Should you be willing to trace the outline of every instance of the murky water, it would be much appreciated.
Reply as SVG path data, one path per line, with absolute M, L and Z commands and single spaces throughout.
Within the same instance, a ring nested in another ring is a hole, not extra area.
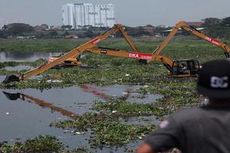
M 92 111 L 91 109 L 93 104 L 95 100 L 105 100 L 109 97 L 115 97 L 126 96 L 128 95 L 127 99 L 135 99 L 138 103 L 138 98 L 135 98 L 131 95 L 136 94 L 136 90 L 140 87 L 136 86 L 128 86 L 118 85 L 106 87 L 99 87 L 91 85 L 85 85 L 81 87 L 72 87 L 60 89 L 59 88 L 47 90 L 40 91 L 35 89 L 13 90 L 4 90 L 5 92 L 12 93 L 7 95 L 3 93 L 3 90 L 0 90 L 0 137 L 0 141 L 8 141 L 12 143 L 16 141 L 16 139 L 25 140 L 29 138 L 33 138 L 39 135 L 53 135 L 57 137 L 65 144 L 73 148 L 80 147 L 84 147 L 88 148 L 88 141 L 90 137 L 90 132 L 79 135 L 74 135 L 70 131 L 66 132 L 61 129 L 54 128 L 49 126 L 52 122 L 59 120 L 70 119 L 74 115 L 80 115 L 86 112 Z M 124 147 L 116 149 L 118 151 L 114 151 L 114 148 L 103 148 L 101 151 L 100 148 L 96 149 L 100 152 L 109 152 L 113 150 L 113 152 L 122 152 L 124 151 L 120 151 L 126 148 Z M 156 98 L 160 98 L 159 95 L 150 95 L 154 98 L 148 102 L 152 103 Z M 135 124 L 139 121 L 131 117 L 130 119 L 125 121 L 131 123 L 136 120 Z M 129 148 L 136 143 L 133 143 L 125 146 Z M 0 76 L 0 82 L 4 77 L 5 76 Z M 156 119 L 148 118 L 151 122 Z M 147 100 L 151 98 L 147 96 Z M 143 96 L 140 100 L 144 100 Z
M 155 124 L 159 124 L 160 122 L 156 117 L 152 116 L 141 116 L 139 117 L 131 117 L 123 120 L 123 124 L 124 123 L 132 125 L 150 125 L 154 123 Z
M 55 136 L 66 145 L 70 146 L 70 148 L 85 148 L 89 150 L 93 150 L 89 146 L 88 141 L 90 137 L 90 131 L 79 135 L 74 135 L 73 130 L 66 131 L 54 127 L 50 127 L 50 123 L 60 120 L 70 119 L 76 115 L 80 115 L 87 112 L 90 112 L 95 100 L 101 100 L 106 102 L 106 100 L 112 97 L 123 97 L 128 101 L 138 103 L 152 103 L 157 99 L 163 97 L 160 95 L 150 95 L 152 94 L 143 95 L 137 92 L 140 86 L 133 86 L 117 85 L 105 87 L 98 87 L 94 85 L 90 85 L 86 84 L 81 87 L 71 87 L 62 89 L 58 88 L 54 89 L 40 91 L 35 89 L 13 90 L 3 90 L 11 94 L 5 95 L 1 89 L 0 91 L 0 141 L 8 141 L 9 143 L 13 143 L 17 141 L 23 141 L 30 138 L 33 138 L 39 135 L 51 135 Z M 42 53 L 36 52 L 30 53 L 0 52 L 0 62 L 11 61 L 34 61 L 41 58 L 48 59 L 48 57 L 59 55 L 59 53 Z M 138 140 L 121 147 L 116 148 L 114 147 L 106 147 L 94 149 L 92 152 L 123 152 L 127 150 L 135 148 L 138 142 Z M 158 121 L 153 117 L 142 117 L 138 118 L 134 117 L 128 119 L 124 119 L 123 123 L 132 124 L 138 124 L 143 125 Z M 27 70 L 33 68 L 29 66 L 20 65 L 13 67 L 6 67 L 4 68 L 10 71 L 15 70 Z M 5 76 L 0 76 L 1 83 L 5 78 Z
M 0 139 L 1 141 L 5 140 L 13 142 L 18 138 L 25 140 L 39 135 L 43 135 L 47 134 L 56 136 L 62 141 L 66 144 L 72 146 L 81 146 L 83 142 L 85 145 L 84 139 L 88 137 L 82 135 L 78 136 L 72 136 L 72 134 L 64 134 L 63 130 L 55 128 L 49 126 L 51 122 L 58 120 L 69 119 L 69 116 L 65 116 L 60 112 L 54 110 L 58 110 L 62 109 L 77 114 L 81 114 L 89 110 L 90 105 L 96 99 L 93 95 L 82 92 L 80 88 L 70 88 L 66 89 L 57 89 L 49 90 L 41 92 L 37 90 L 29 89 L 18 92 L 40 100 L 44 102 L 43 103 L 34 103 L 34 100 L 29 99 L 21 96 L 17 99 L 13 100 L 9 100 L 1 91 L 0 95 L 1 99 L 0 104 L 0 131 L 1 135 Z M 54 107 L 50 108 L 45 106 L 44 103 L 54 104 Z M 82 99 L 80 105 L 77 104 L 77 101 Z M 8 91 L 6 92 L 16 92 L 14 91 Z M 84 98 L 81 96 L 85 96 Z
M 7 76 L 0 75 L 0 82 L 2 82 L 5 78 Z
M 34 61 L 42 58 L 43 59 L 47 59 L 52 56 L 56 56 L 60 54 L 61 53 L 55 53 L 39 52 L 30 52 L 32 53 L 28 52 L 24 53 L 16 52 L 0 52 L 0 60 L 1 62 L 12 61 L 18 61 L 16 62 L 23 61 Z
M 151 103 L 163 97 L 162 95 L 154 94 L 144 94 L 146 95 L 140 94 L 137 90 L 142 86 L 130 86 L 120 85 L 116 85 L 105 87 L 97 87 L 93 85 L 85 85 L 86 87 L 89 86 L 89 89 L 95 89 L 91 92 L 98 91 L 99 93 L 103 93 L 103 95 L 109 95 L 113 97 L 123 97 L 128 101 L 134 103 L 139 103 L 144 104 Z M 107 98 L 109 97 L 104 97 Z
M 34 67 L 26 65 L 20 65 L 16 66 L 7 66 L 2 69 L 4 69 L 8 71 L 16 71 L 29 70 L 34 68 Z

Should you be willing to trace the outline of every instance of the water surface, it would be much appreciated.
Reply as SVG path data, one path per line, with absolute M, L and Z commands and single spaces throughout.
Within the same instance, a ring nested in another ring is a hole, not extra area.
M 137 93 L 138 86 L 133 86 L 119 85 L 104 87 L 99 87 L 92 85 L 85 85 L 81 87 L 57 88 L 42 91 L 34 89 L 14 90 L 4 90 L 4 92 L 10 93 L 14 95 L 11 99 L 4 94 L 2 89 L 0 92 L 0 132 L 1 134 L 0 141 L 8 141 L 12 143 L 18 140 L 16 139 L 23 141 L 29 138 L 33 138 L 39 135 L 52 135 L 57 137 L 65 144 L 73 148 L 80 147 L 84 147 L 88 148 L 88 141 L 90 137 L 90 131 L 79 135 L 72 135 L 74 134 L 72 130 L 66 131 L 54 127 L 50 127 L 50 123 L 61 120 L 71 119 L 71 115 L 76 115 L 76 116 L 92 111 L 92 107 L 96 99 L 97 100 L 105 101 L 111 97 L 116 97 L 127 96 L 127 100 L 132 100 L 133 98 L 138 102 L 138 98 L 134 98 Z M 141 118 L 132 118 L 123 121 L 126 123 L 129 124 L 145 124 Z M 114 151 L 115 148 L 103 148 L 101 151 L 99 147 L 97 149 L 99 152 L 120 152 L 125 149 L 125 147 L 117 148 L 117 151 Z M 155 99 L 159 98 L 159 95 L 150 95 L 154 97 L 153 99 L 146 103 L 154 102 Z M 145 120 L 149 123 L 156 120 L 153 118 L 149 117 Z M 132 143 L 126 146 L 126 147 L 130 147 L 136 143 Z M 0 76 L 0 80 L 4 78 L 4 76 Z M 143 97 L 139 100 L 143 100 Z
M 0 60 L 1 62 L 12 61 L 20 62 L 25 61 L 26 63 L 26 61 L 30 62 L 35 61 L 39 59 L 48 59 L 50 57 L 60 55 L 60 53 L 50 52 L 24 52 L 26 53 L 20 52 L 10 52 L 4 51 L 6 52 L 0 52 Z

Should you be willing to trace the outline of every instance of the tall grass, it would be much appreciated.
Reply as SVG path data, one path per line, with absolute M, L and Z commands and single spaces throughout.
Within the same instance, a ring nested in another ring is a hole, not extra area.
M 193 37 L 188 36 L 186 37 L 177 37 L 170 42 L 167 46 L 162 52 L 164 55 L 179 59 L 184 58 L 191 58 L 198 59 L 202 61 L 207 60 L 219 58 L 224 58 L 223 50 L 206 42 L 203 40 L 197 39 Z M 78 46 L 83 43 L 88 41 L 90 39 L 43 39 L 27 40 L 5 39 L 7 40 L 1 39 L 0 42 L 0 51 L 25 52 L 67 52 L 73 48 Z M 136 39 L 135 41 L 137 46 L 139 50 L 148 53 L 152 53 L 162 41 L 161 39 L 155 40 Z M 103 41 L 98 45 L 104 47 L 122 49 L 127 50 L 131 50 L 127 43 L 122 39 L 111 39 Z M 227 43 L 230 44 L 230 40 L 228 40 Z

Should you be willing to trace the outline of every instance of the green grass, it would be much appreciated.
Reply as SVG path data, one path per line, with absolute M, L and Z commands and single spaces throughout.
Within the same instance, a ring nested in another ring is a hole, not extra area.
M 90 39 L 40 39 L 30 40 L 0 39 L 0 51 L 35 52 L 67 52 L 85 42 Z M 218 57 L 223 57 L 223 51 L 219 48 L 212 45 L 202 40 L 189 36 L 185 37 L 177 37 L 170 43 L 167 46 L 162 53 L 171 57 L 180 59 L 181 58 L 194 58 L 199 59 L 203 61 L 204 57 L 209 60 Z M 151 54 L 163 40 L 149 40 L 135 39 L 137 45 L 140 51 L 146 52 Z M 98 45 L 105 47 L 116 48 L 120 49 L 131 50 L 130 49 L 126 42 L 122 39 L 111 39 L 103 41 Z M 230 44 L 230 40 L 224 40 L 229 44 Z
M 9 51 L 16 52 L 14 51 L 21 52 L 60 52 L 67 51 L 79 45 L 84 42 L 84 40 L 80 40 L 62 39 L 30 39 L 26 40 L 8 39 L 0 39 L 0 50 L 3 51 Z

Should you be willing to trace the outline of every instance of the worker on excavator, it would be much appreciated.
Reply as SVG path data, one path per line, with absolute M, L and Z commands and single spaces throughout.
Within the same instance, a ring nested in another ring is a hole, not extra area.
M 186 109 L 178 112 L 169 117 L 165 120 L 160 123 L 158 130 L 146 137 L 144 143 L 140 145 L 137 149 L 137 153 L 147 153 L 164 152 L 169 150 L 173 148 L 177 148 L 183 152 L 190 153 L 230 153 L 230 85 L 230 60 L 216 60 L 209 62 L 205 63 L 200 71 L 198 76 L 197 89 L 199 93 L 208 98 L 202 106 L 197 108 Z

